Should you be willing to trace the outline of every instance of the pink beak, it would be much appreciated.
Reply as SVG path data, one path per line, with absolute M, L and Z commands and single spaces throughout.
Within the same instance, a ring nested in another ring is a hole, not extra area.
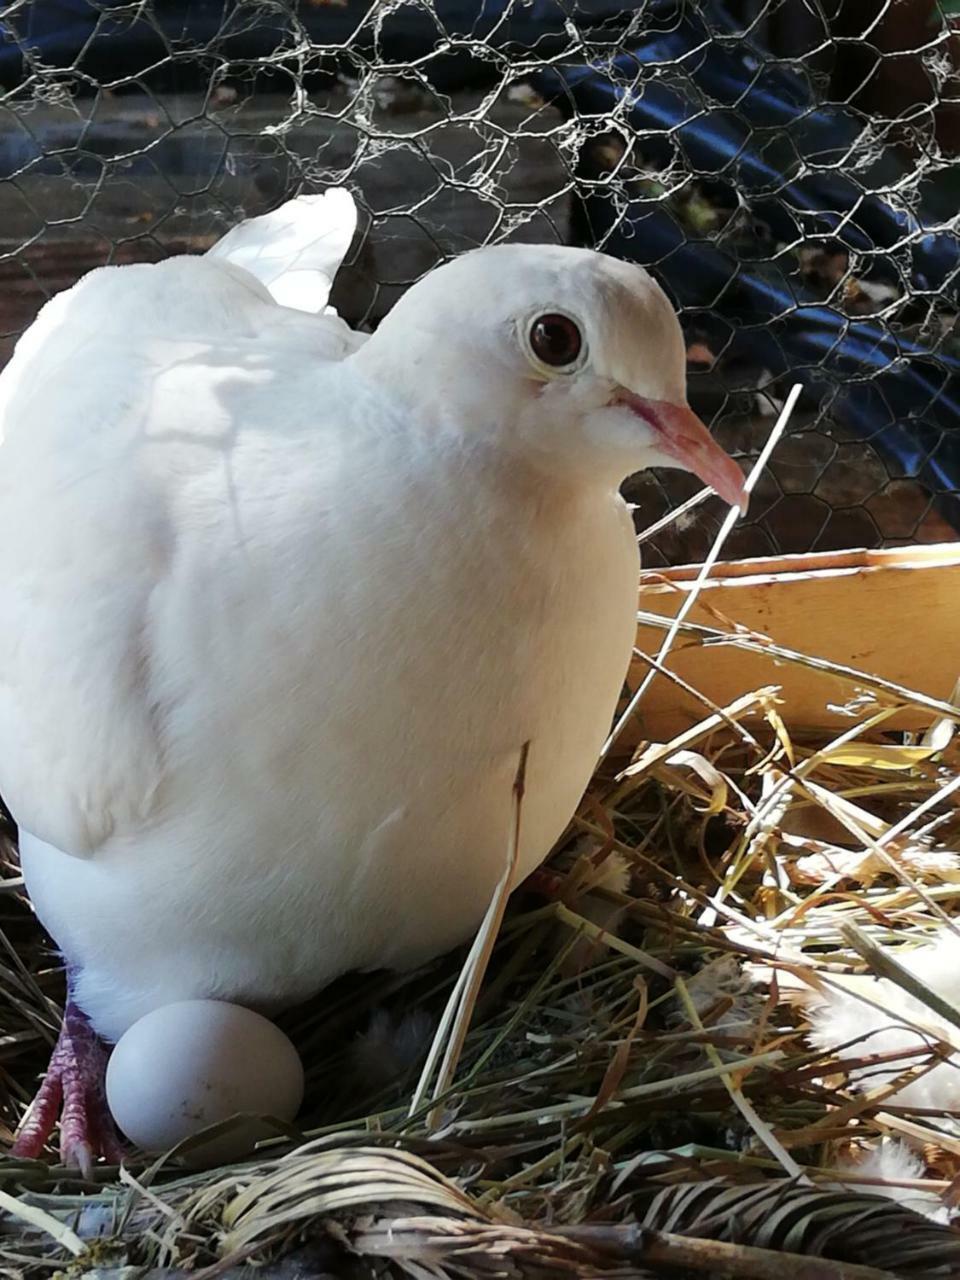
M 620 387 L 611 402 L 628 408 L 639 416 L 656 433 L 658 449 L 675 460 L 678 466 L 695 474 L 732 506 L 738 506 L 745 515 L 750 497 L 744 490 L 744 477 L 737 463 L 720 448 L 704 425 L 688 406 L 661 400 L 646 399 Z

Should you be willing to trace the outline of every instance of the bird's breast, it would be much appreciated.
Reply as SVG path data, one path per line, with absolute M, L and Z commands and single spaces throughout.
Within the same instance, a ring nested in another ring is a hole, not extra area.
M 262 779 L 264 768 L 326 770 L 341 756 L 364 761 L 389 737 L 399 751 L 494 752 L 516 749 L 520 740 L 577 719 L 608 717 L 628 661 L 634 632 L 638 559 L 629 514 L 615 491 L 579 491 L 483 468 L 466 476 L 397 459 L 391 468 L 381 449 L 365 472 L 363 495 L 345 494 L 342 479 L 327 466 L 272 495 L 269 477 L 237 487 L 259 498 L 212 535 L 207 522 L 156 617 L 160 670 L 170 676 L 171 732 L 182 742 L 193 741 L 200 759 L 209 760 L 210 746 L 248 764 Z

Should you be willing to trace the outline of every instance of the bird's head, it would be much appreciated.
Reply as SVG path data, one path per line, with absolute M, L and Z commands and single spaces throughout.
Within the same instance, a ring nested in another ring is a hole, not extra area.
M 632 473 L 655 465 L 692 471 L 731 504 L 745 506 L 742 472 L 687 405 L 685 347 L 678 320 L 664 292 L 642 268 L 593 251 L 555 246 L 508 245 L 483 248 L 436 269 L 407 292 L 358 356 L 387 377 L 396 394 L 407 395 L 430 414 L 461 423 L 469 431 L 496 435 L 497 445 L 516 449 L 545 468 L 607 476 L 616 485 Z

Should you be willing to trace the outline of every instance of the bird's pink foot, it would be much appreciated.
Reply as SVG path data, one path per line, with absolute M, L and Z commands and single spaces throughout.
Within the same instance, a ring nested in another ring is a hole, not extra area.
M 108 1051 L 81 1010 L 68 999 L 65 1009 L 62 1027 L 44 1080 L 24 1121 L 12 1149 L 12 1155 L 30 1158 L 39 1158 L 59 1119 L 61 1159 L 88 1176 L 95 1160 L 102 1156 L 110 1163 L 120 1163 L 122 1151 L 106 1102 L 105 1075 Z

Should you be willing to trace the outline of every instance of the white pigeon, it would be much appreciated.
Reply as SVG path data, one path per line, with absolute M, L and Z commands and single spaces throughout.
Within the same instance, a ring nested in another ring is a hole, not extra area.
M 653 465 L 690 468 L 733 504 L 743 501 L 742 475 L 687 406 L 682 333 L 665 295 L 642 269 L 584 249 L 528 246 L 485 247 L 439 268 L 413 287 L 366 341 L 325 310 L 328 286 L 353 234 L 353 205 L 339 192 L 295 201 L 230 233 L 209 255 L 95 271 L 45 307 L 0 378 L 0 591 L 0 789 L 20 827 L 23 868 L 31 898 L 68 964 L 69 1000 L 61 1040 L 16 1150 L 39 1155 L 63 1104 L 62 1156 L 81 1165 L 112 1149 L 101 1093 L 103 1047 L 151 1009 L 182 998 L 219 997 L 268 1011 L 303 999 L 346 970 L 412 966 L 466 939 L 479 923 L 504 866 L 518 753 L 530 742 L 518 876 L 535 869 L 566 825 L 587 784 L 614 709 L 634 643 L 638 556 L 631 518 L 617 488 L 628 474 Z

